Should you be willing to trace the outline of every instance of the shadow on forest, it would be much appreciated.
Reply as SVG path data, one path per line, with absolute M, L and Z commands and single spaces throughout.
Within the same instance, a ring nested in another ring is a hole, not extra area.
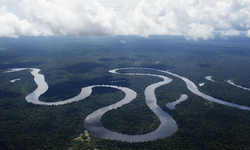
M 141 67 L 144 68 L 151 68 L 163 70 L 169 69 L 174 67 L 172 65 L 170 68 L 170 66 L 163 64 L 142 64 Z
M 120 60 L 134 60 L 128 57 L 119 57 Z
M 7 98 L 21 97 L 21 94 L 14 92 L 4 91 L 0 90 L 0 98 L 4 98 L 9 97 Z
M 204 68 L 208 68 L 212 66 L 209 64 L 203 64 L 205 63 L 201 64 L 202 63 L 198 64 L 198 66 Z
M 119 91 L 120 90 L 112 88 L 108 88 L 104 87 L 106 88 L 102 87 L 97 87 L 93 88 L 92 94 L 99 94 L 112 93 Z
M 150 68 L 163 70 L 167 70 L 175 68 L 174 66 L 170 66 L 163 64 L 142 64 L 139 66 L 136 67 L 146 68 Z M 131 67 L 131 65 L 125 64 L 121 64 L 117 66 L 119 67 L 117 68 L 122 68 Z
M 115 85 L 119 86 L 128 87 L 129 85 L 129 84 L 124 78 L 118 79 L 114 79 L 117 80 L 125 80 L 125 82 L 117 82 L 109 83 L 114 80 L 112 77 L 111 75 L 107 75 L 98 78 L 82 80 L 78 79 L 74 79 L 70 81 L 61 83 L 54 85 L 49 86 L 49 90 L 45 93 L 44 93 L 42 97 L 51 97 L 62 98 L 64 99 L 73 97 L 80 93 L 81 89 L 82 88 L 87 86 L 96 85 L 103 85 L 101 84 L 110 85 Z M 96 89 L 92 91 L 95 92 L 92 94 L 96 94 L 111 93 L 116 91 L 111 88 L 94 88 Z
M 106 65 L 101 64 L 93 62 L 84 62 L 82 63 L 81 63 L 74 65 L 69 66 L 65 68 L 64 69 L 69 72 L 74 74 L 81 73 L 86 73 L 90 72 L 96 68 L 101 67 L 106 67 Z
M 25 62 L 23 63 L 18 63 L 6 64 L 2 64 L 0 65 L 0 69 L 4 69 L 15 68 L 30 68 L 35 67 L 43 63 L 41 62 Z
M 115 59 L 107 58 L 100 58 L 97 60 L 104 62 L 110 62 L 114 60 Z

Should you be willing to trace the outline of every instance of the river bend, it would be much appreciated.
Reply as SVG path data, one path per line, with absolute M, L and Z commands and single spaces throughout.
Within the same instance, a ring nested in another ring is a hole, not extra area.
M 33 92 L 26 96 L 27 102 L 39 105 L 51 106 L 52 105 L 64 105 L 72 102 L 76 102 L 84 99 L 91 95 L 92 89 L 96 87 L 115 88 L 120 90 L 125 93 L 125 97 L 121 100 L 116 103 L 110 105 L 99 109 L 93 112 L 86 117 L 84 121 L 84 126 L 88 129 L 90 134 L 102 138 L 116 140 L 132 142 L 139 142 L 150 141 L 170 136 L 176 132 L 178 128 L 176 121 L 166 112 L 161 109 L 157 104 L 157 100 L 155 94 L 155 89 L 159 87 L 168 84 L 173 80 L 166 76 L 162 75 L 143 73 L 119 73 L 120 70 L 129 70 L 133 69 L 140 70 L 140 69 L 153 71 L 160 72 L 177 77 L 184 81 L 188 89 L 195 94 L 209 101 L 235 108 L 246 110 L 250 110 L 250 107 L 236 104 L 221 100 L 210 96 L 203 93 L 199 91 L 197 87 L 193 82 L 186 78 L 178 75 L 171 72 L 157 69 L 147 68 L 141 68 L 132 67 L 128 68 L 119 68 L 108 71 L 113 74 L 122 75 L 150 76 L 161 78 L 162 81 L 152 84 L 147 87 L 144 92 L 145 96 L 145 100 L 149 108 L 153 111 L 160 121 L 160 126 L 156 130 L 146 134 L 140 135 L 128 135 L 115 132 L 104 128 L 100 121 L 103 114 L 110 110 L 115 109 L 129 103 L 136 98 L 137 94 L 134 90 L 124 87 L 117 86 L 113 85 L 95 85 L 84 87 L 82 88 L 80 93 L 74 97 L 63 101 L 55 102 L 44 102 L 39 100 L 39 97 L 47 91 L 49 87 L 45 80 L 45 76 L 40 73 L 40 69 L 34 68 L 16 68 L 3 72 L 8 73 L 20 71 L 30 69 L 37 87 Z M 170 103 L 172 109 L 177 104 L 187 99 L 187 95 L 183 95 L 180 99 L 174 102 Z

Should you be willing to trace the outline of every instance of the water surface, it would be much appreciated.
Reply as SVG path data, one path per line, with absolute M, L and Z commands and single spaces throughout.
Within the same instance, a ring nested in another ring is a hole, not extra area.
M 137 68 L 132 67 L 128 68 L 120 68 L 111 70 L 108 72 L 119 75 L 148 76 L 157 77 L 162 79 L 162 81 L 147 86 L 144 92 L 145 96 L 145 100 L 149 108 L 153 111 L 160 121 L 160 126 L 156 130 L 146 134 L 140 135 L 128 135 L 111 131 L 103 127 L 102 123 L 100 121 L 103 114 L 110 110 L 115 109 L 129 103 L 136 98 L 137 95 L 135 91 L 131 89 L 125 87 L 121 87 L 113 85 L 95 85 L 84 87 L 81 90 L 79 94 L 72 98 L 57 102 L 44 102 L 39 100 L 39 97 L 47 91 L 49 87 L 45 80 L 44 74 L 39 73 L 41 69 L 33 68 L 17 68 L 9 70 L 3 73 L 8 73 L 30 69 L 37 87 L 33 92 L 26 96 L 27 102 L 39 105 L 62 105 L 86 99 L 92 93 L 92 89 L 96 87 L 113 88 L 123 91 L 125 95 L 124 99 L 121 100 L 116 103 L 110 105 L 99 109 L 93 112 L 86 117 L 84 121 L 84 126 L 88 129 L 90 134 L 102 138 L 108 139 L 125 141 L 132 142 L 137 142 L 152 141 L 157 139 L 164 138 L 170 136 L 176 132 L 178 128 L 176 121 L 166 112 L 161 109 L 157 104 L 157 100 L 155 94 L 155 89 L 159 87 L 167 84 L 173 81 L 168 76 L 162 75 L 143 73 L 119 73 L 118 70 L 127 70 L 134 69 L 141 70 L 139 69 L 149 70 L 153 71 L 160 72 L 179 78 L 185 82 L 188 89 L 195 94 L 209 101 L 235 108 L 246 110 L 250 110 L 250 107 L 236 104 L 221 100 L 205 94 L 199 91 L 197 87 L 193 82 L 186 78 L 178 75 L 171 72 L 157 69 L 147 68 Z M 175 105 L 187 99 L 188 97 L 187 95 L 183 94 L 180 98 L 174 102 L 166 104 L 170 109 L 174 109 Z M 235 84 L 232 81 L 228 80 L 228 83 L 241 88 L 249 90 L 248 88 L 245 88 Z

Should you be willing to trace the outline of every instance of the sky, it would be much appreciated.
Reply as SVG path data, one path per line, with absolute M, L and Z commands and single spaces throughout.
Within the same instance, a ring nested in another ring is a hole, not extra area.
M 226 39 L 231 36 L 245 35 L 246 37 L 250 37 L 250 0 L 0 0 L 0 37 L 6 37 L 17 38 L 20 36 L 61 36 L 78 37 L 91 35 L 98 36 L 131 35 L 136 35 L 142 37 L 148 37 L 151 35 L 179 35 L 183 36 L 188 40 L 203 40 L 214 39 L 215 33 L 219 33 L 222 38 Z

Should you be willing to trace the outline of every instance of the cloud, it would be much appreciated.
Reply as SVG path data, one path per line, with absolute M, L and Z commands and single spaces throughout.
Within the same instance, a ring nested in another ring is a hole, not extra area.
M 126 41 L 122 40 L 120 40 L 120 43 L 126 44 Z
M 189 41 L 191 39 L 197 41 L 199 39 L 207 40 L 209 39 L 213 39 L 214 37 L 213 33 L 214 29 L 212 26 L 208 25 L 203 25 L 195 23 L 191 23 L 189 26 L 188 35 L 187 33 L 186 37 Z
M 40 33 L 33 27 L 34 26 L 26 21 L 28 20 L 19 20 L 19 18 L 13 14 L 7 12 L 7 8 L 6 6 L 2 6 L 4 7 L 0 8 L 0 37 L 4 36 L 5 37 L 9 37 L 16 38 L 20 35 L 36 36 Z
M 247 35 L 250 39 L 250 30 L 247 31 Z
M 7 49 L 3 47 L 0 47 L 0 51 L 3 51 Z
M 0 44 L 0 51 L 2 51 L 6 50 L 6 48 Z
M 214 38 L 213 31 L 221 31 L 221 37 L 226 38 L 227 36 L 238 35 L 240 31 L 246 31 L 249 38 L 250 20 L 250 1 L 246 0 L 208 0 L 157 0 L 153 1 L 149 0 L 119 0 L 94 0 L 90 1 L 72 0 L 18 0 L 19 3 L 10 2 L 3 0 L 0 4 L 0 37 L 17 37 L 21 35 L 33 36 L 42 35 L 76 36 L 93 35 L 99 36 L 120 35 L 136 35 L 144 37 L 151 35 L 182 35 L 191 40 L 205 40 Z M 6 5 L 2 5 L 5 1 Z M 7 6 L 10 8 L 8 12 Z
M 225 39 L 227 39 L 227 36 L 235 36 L 240 35 L 240 32 L 234 29 L 232 29 L 225 31 L 221 31 L 221 37 Z
M 54 35 L 71 36 L 94 35 L 102 36 L 103 35 L 114 35 L 116 32 L 116 22 L 117 24 L 116 16 L 112 8 L 105 8 L 99 3 L 97 1 L 83 2 L 75 0 L 76 1 L 60 0 L 62 1 L 57 0 L 51 1 L 41 0 L 37 1 L 31 0 L 23 0 L 21 4 L 22 9 L 23 9 L 27 19 L 34 24 L 35 27 L 45 35 Z
M 240 34 L 240 32 L 234 29 L 229 29 L 231 30 L 223 31 L 222 30 L 221 35 L 226 36 L 235 36 Z
M 3 51 L 7 49 L 5 45 L 1 42 L 0 43 L 0 51 Z

